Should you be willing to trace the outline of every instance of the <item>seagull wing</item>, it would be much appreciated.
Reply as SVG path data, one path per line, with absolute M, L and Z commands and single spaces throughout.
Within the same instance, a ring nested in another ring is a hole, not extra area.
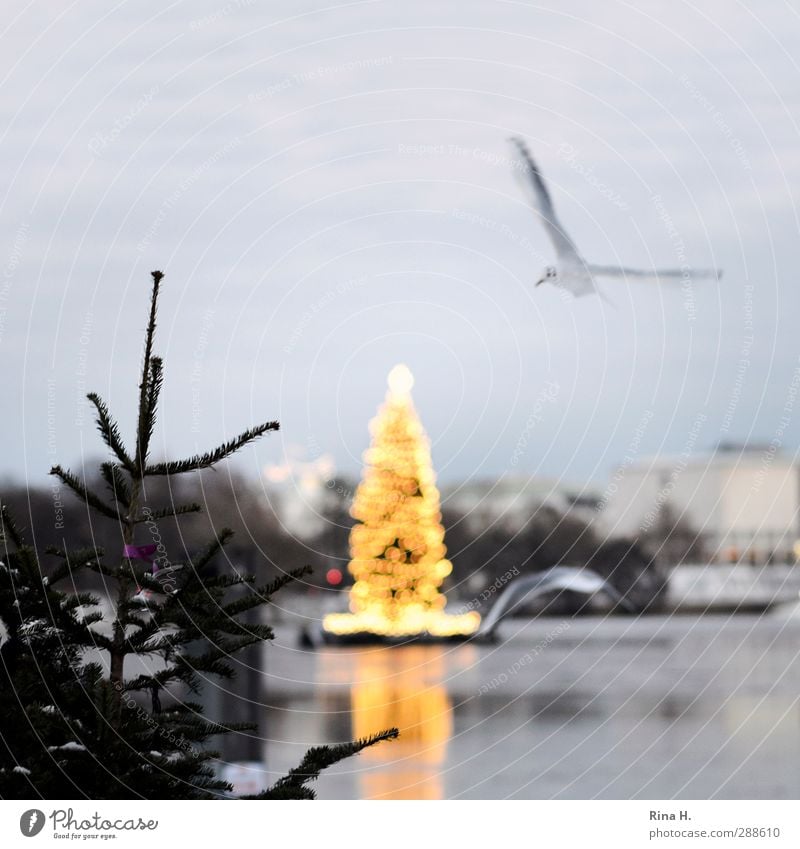
M 517 147 L 522 157 L 525 174 L 532 191 L 534 207 L 541 217 L 545 228 L 555 248 L 558 257 L 563 260 L 580 262 L 580 256 L 574 243 L 562 226 L 556 215 L 550 194 L 539 170 L 525 142 L 518 138 L 512 138 L 511 142 Z
M 649 279 L 656 280 L 664 278 L 684 278 L 688 279 L 701 278 L 713 278 L 718 279 L 722 277 L 722 269 L 654 269 L 650 270 L 630 268 L 619 266 L 588 265 L 589 271 L 594 276 L 621 278 Z

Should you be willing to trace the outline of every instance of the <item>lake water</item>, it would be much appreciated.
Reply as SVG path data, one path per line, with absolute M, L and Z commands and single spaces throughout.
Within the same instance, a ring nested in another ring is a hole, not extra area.
M 400 740 L 379 745 L 323 774 L 317 787 L 321 799 L 566 798 L 800 798 L 800 616 L 778 612 L 730 616 L 555 619 L 503 623 L 498 645 L 411 645 L 400 648 L 298 648 L 295 629 L 280 628 L 277 640 L 266 648 L 264 714 L 259 723 L 264 742 L 264 761 L 272 777 L 297 764 L 309 744 L 350 740 L 393 725 L 401 728 Z

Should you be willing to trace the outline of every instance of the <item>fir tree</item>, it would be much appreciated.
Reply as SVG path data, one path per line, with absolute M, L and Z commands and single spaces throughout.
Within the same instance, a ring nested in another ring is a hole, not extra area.
M 138 400 L 137 428 L 132 450 L 128 448 L 105 402 L 96 393 L 87 396 L 96 409 L 98 428 L 113 457 L 100 468 L 107 493 L 94 492 L 82 477 L 57 465 L 50 471 L 89 508 L 119 527 L 121 557 L 108 557 L 100 550 L 51 549 L 49 566 L 24 539 L 3 507 L 2 516 L 4 558 L 0 571 L 0 743 L 0 798 L 209 798 L 230 793 L 231 787 L 217 777 L 213 765 L 218 754 L 206 746 L 211 737 L 254 727 L 212 722 L 204 718 L 201 704 L 183 698 L 183 693 L 198 693 L 203 676 L 233 677 L 232 656 L 273 636 L 268 625 L 253 622 L 254 616 L 282 586 L 307 574 L 306 568 L 287 573 L 264 585 L 227 563 L 215 565 L 232 532 L 224 528 L 186 562 L 174 562 L 142 533 L 157 527 L 157 521 L 200 511 L 198 503 L 149 505 L 147 479 L 174 476 L 210 468 L 266 433 L 279 429 L 274 420 L 250 429 L 212 451 L 177 461 L 151 462 L 150 448 L 163 380 L 163 361 L 153 353 L 158 299 L 163 273 L 152 272 L 151 298 Z M 255 798 L 315 798 L 309 783 L 325 768 L 373 744 L 398 736 L 395 728 L 352 743 L 311 748 L 299 767 Z M 85 569 L 99 574 L 108 590 L 115 589 L 113 614 L 109 622 L 97 609 L 99 600 L 90 594 L 58 589 Z M 137 670 L 126 676 L 126 660 L 137 658 Z

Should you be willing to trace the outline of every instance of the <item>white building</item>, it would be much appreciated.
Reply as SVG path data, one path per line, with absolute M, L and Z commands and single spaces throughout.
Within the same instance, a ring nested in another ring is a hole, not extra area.
M 591 520 L 595 513 L 600 494 L 597 488 L 574 485 L 555 479 L 517 475 L 506 475 L 498 479 L 469 481 L 454 485 L 445 485 L 440 488 L 443 508 L 449 508 L 467 517 L 467 525 L 479 532 L 491 524 L 497 523 L 509 529 L 520 529 L 541 508 L 548 507 L 563 515 L 569 512 L 576 513 L 587 521 Z
M 668 509 L 694 530 L 702 533 L 713 561 L 794 562 L 800 537 L 800 476 L 797 460 L 782 455 L 772 446 L 747 447 L 722 445 L 715 452 L 642 458 L 622 464 L 612 476 L 602 499 L 602 522 L 608 534 L 636 536 L 654 526 L 660 510 Z

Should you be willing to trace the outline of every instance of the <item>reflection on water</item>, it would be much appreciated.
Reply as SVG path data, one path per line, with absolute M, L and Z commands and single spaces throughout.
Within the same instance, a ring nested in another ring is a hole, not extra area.
M 441 769 L 445 761 L 447 744 L 453 729 L 452 705 L 443 681 L 446 671 L 443 647 L 419 645 L 395 649 L 366 648 L 343 654 L 334 650 L 320 652 L 319 665 L 336 679 L 351 682 L 350 692 L 352 737 L 361 738 L 388 727 L 398 727 L 401 737 L 391 744 L 379 745 L 364 751 L 360 758 L 379 768 L 360 773 L 360 797 L 371 799 L 444 799 Z
M 574 620 L 565 636 L 549 643 L 546 650 L 531 654 L 553 628 L 553 621 L 539 620 L 521 626 L 511 622 L 500 645 L 407 646 L 400 648 L 331 648 L 315 652 L 298 649 L 294 633 L 266 649 L 265 714 L 260 726 L 266 737 L 264 756 L 269 774 L 276 777 L 297 764 L 309 745 L 347 741 L 396 725 L 401 739 L 379 745 L 326 771 L 317 786 L 322 799 L 550 798 L 799 798 L 800 790 L 800 621 L 742 615 L 729 618 L 706 617 Z

